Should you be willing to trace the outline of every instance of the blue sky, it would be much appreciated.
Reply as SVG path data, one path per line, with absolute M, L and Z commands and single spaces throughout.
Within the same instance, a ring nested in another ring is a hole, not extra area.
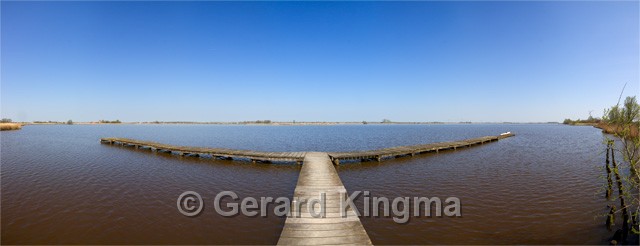
M 238 121 L 264 119 L 280 121 L 379 121 L 385 118 L 400 121 L 546 122 L 601 114 L 603 110 L 616 102 L 623 85 L 627 83 L 625 95 L 639 95 L 640 73 L 639 5 L 637 1 L 623 2 L 66 2 L 11 2 L 1 1 L 1 115 L 16 121 L 55 120 L 93 121 L 101 119 L 119 119 L 125 121 Z

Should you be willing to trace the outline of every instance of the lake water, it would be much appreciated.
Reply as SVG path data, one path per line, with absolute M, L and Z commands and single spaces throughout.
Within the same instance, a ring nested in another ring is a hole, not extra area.
M 611 235 L 604 225 L 607 204 L 603 196 L 604 135 L 596 128 L 545 124 L 463 124 L 459 125 L 349 125 L 327 126 L 171 125 L 50 125 L 26 126 L 20 131 L 1 132 L 1 202 L 2 244 L 275 244 L 286 219 L 272 215 L 265 218 L 240 216 L 226 218 L 214 212 L 212 203 L 215 195 L 224 190 L 234 191 L 241 197 L 292 197 L 300 167 L 294 164 L 254 164 L 243 162 L 180 157 L 98 143 L 100 137 L 123 137 L 177 145 L 217 147 L 271 151 L 348 151 L 456 140 L 498 134 L 507 131 L 515 132 L 517 136 L 471 148 L 378 162 L 348 163 L 336 168 L 348 191 L 370 191 L 373 196 L 400 197 L 458 197 L 461 201 L 462 217 L 412 217 L 408 224 L 397 224 L 390 218 L 360 218 L 374 244 L 605 244 Z M 202 194 L 206 205 L 202 214 L 194 218 L 185 217 L 176 210 L 176 198 L 187 189 Z

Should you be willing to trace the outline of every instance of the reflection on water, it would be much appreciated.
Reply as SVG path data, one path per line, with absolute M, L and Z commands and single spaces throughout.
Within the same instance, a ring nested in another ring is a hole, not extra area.
M 202 194 L 205 202 L 211 201 L 218 192 L 231 189 L 242 197 L 292 196 L 299 169 L 296 165 L 273 165 L 179 157 L 99 144 L 99 137 L 124 137 L 182 145 L 278 151 L 340 151 L 369 149 L 462 139 L 514 131 L 518 136 L 481 146 L 456 151 L 402 158 L 383 162 L 350 163 L 337 168 L 348 191 L 369 191 L 375 196 L 402 197 L 460 197 L 463 217 L 411 218 L 408 224 L 395 224 L 391 218 L 361 218 L 374 244 L 546 244 L 550 243 L 595 244 L 607 242 L 608 233 L 600 216 L 606 212 L 606 204 L 601 193 L 602 143 L 603 135 L 595 128 L 554 125 L 361 125 L 339 126 L 227 126 L 205 125 L 60 125 L 56 126 L 27 126 L 19 131 L 1 133 L 2 243 L 66 243 L 99 244 L 135 243 L 158 244 L 275 244 L 286 219 L 275 216 L 251 218 L 240 216 L 226 218 L 216 214 L 211 204 L 199 217 L 187 218 L 176 210 L 176 199 L 183 191 L 192 190 Z

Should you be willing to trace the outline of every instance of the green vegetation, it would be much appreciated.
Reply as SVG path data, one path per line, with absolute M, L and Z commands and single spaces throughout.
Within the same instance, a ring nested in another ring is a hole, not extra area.
M 607 110 L 605 110 L 606 121 L 610 123 L 622 124 L 626 124 L 639 121 L 640 119 L 640 106 L 638 104 L 636 96 L 631 97 L 627 97 L 624 102 L 622 107 L 619 106 L 619 104 L 614 106 Z
M 2 118 L 0 121 L 0 123 L 10 123 L 13 121 L 11 119 L 7 118 Z
M 388 119 L 383 119 L 381 123 L 392 123 L 392 121 Z
M 604 124 L 600 124 L 598 127 L 602 129 L 606 133 L 612 134 L 622 139 L 626 139 L 630 140 L 637 139 L 640 125 L 640 107 L 635 96 L 626 98 L 622 107 L 619 104 L 614 106 L 609 109 L 605 110 L 603 121 Z
M 563 124 L 572 125 L 595 125 L 599 124 L 602 120 L 598 118 L 595 118 L 591 116 L 589 116 L 586 120 L 582 120 L 580 119 L 574 120 L 568 119 L 568 118 L 563 121 Z
M 72 120 L 68 120 L 66 124 L 69 125 L 73 125 L 73 121 Z
M 617 195 L 608 200 L 615 203 L 619 201 L 620 209 L 616 210 L 614 205 L 610 206 L 613 208 L 607 220 L 607 226 L 610 228 L 616 214 L 621 214 L 622 218 L 622 227 L 616 231 L 612 243 L 631 243 L 628 240 L 630 236 L 637 238 L 640 233 L 638 213 L 640 212 L 640 198 L 637 193 L 640 189 L 640 174 L 638 170 L 638 166 L 640 161 L 640 138 L 638 134 L 640 130 L 640 107 L 635 96 L 626 98 L 622 106 L 619 103 L 609 109 L 605 110 L 604 116 L 598 127 L 603 129 L 603 132 L 611 134 L 620 141 L 607 138 L 607 174 L 608 186 L 607 195 L 612 194 L 612 182 L 608 158 L 610 153 L 611 157 L 612 171 L 612 176 L 616 178 L 617 190 Z M 618 163 L 615 159 L 616 152 L 622 154 L 623 160 Z M 628 168 L 629 172 L 620 171 L 624 169 Z

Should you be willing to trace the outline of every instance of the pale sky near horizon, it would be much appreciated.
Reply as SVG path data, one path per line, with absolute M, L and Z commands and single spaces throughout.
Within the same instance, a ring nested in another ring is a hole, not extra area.
M 397 121 L 543 122 L 602 115 L 603 110 L 616 103 L 623 85 L 627 83 L 624 96 L 638 95 L 640 90 L 640 8 L 639 1 L 597 2 L 238 2 L 14 2 L 1 1 L 1 36 L 0 115 L 15 121 L 94 121 L 102 119 L 132 121 L 237 121 L 269 119 L 275 121 L 379 121 L 385 118 Z

